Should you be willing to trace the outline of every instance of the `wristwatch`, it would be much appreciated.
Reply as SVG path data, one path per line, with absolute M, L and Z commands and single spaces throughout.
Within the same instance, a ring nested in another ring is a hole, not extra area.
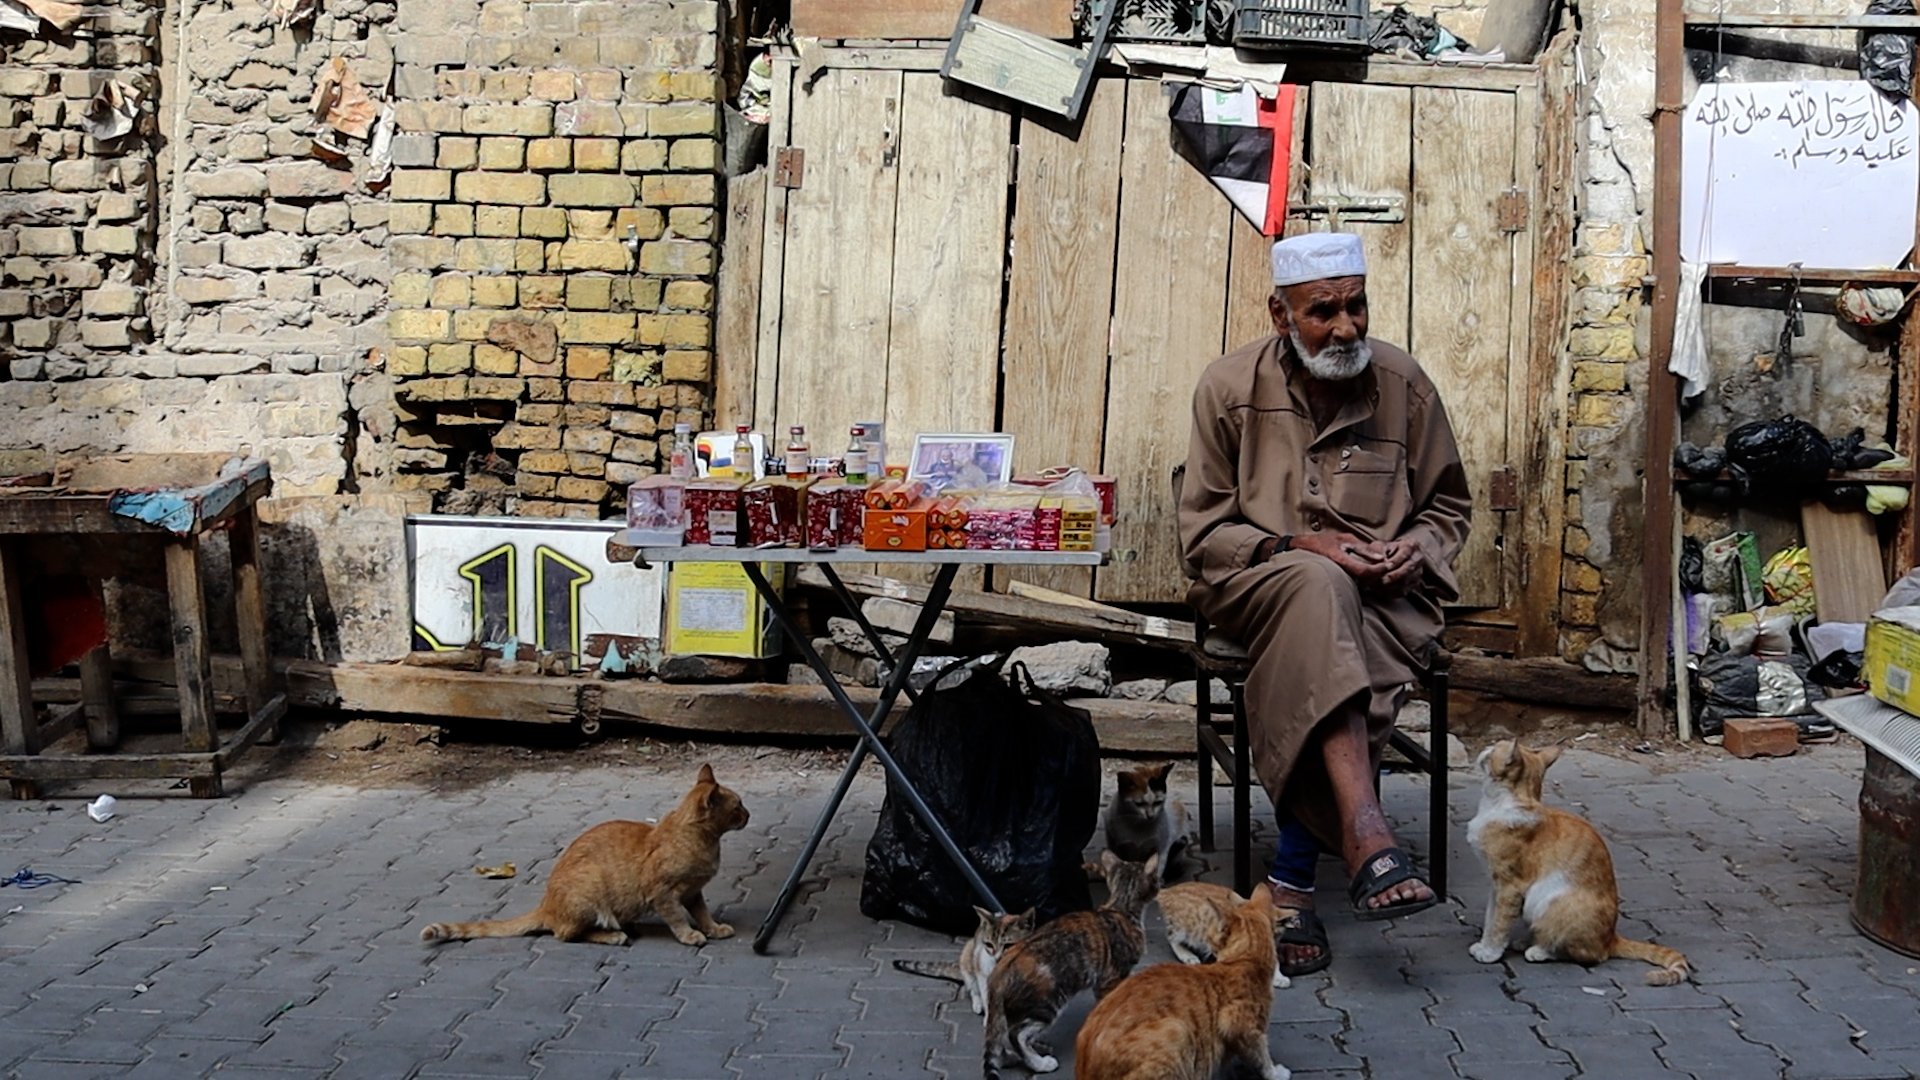
M 1291 549 L 1294 536 L 1290 534 L 1266 538 L 1260 542 L 1261 556 L 1258 561 L 1263 562 L 1270 560 L 1274 555 Z

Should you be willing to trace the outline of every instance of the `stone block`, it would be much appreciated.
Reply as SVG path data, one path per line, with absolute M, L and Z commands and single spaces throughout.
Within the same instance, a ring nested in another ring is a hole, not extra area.
M 506 272 L 514 270 L 514 241 L 506 239 L 463 239 L 455 242 L 454 267 L 464 271 Z
M 624 171 L 631 173 L 654 172 L 668 167 L 670 150 L 668 141 L 663 139 L 628 139 L 622 148 L 621 166 Z
M 224 241 L 222 252 L 227 262 L 234 266 L 251 269 L 285 269 L 304 265 L 306 261 L 306 243 L 297 236 L 275 233 Z
M 631 269 L 632 257 L 626 246 L 618 240 L 568 240 L 558 246 L 557 259 L 551 269 L 570 271 L 585 271 L 596 270 L 625 272 Z M 642 248 L 643 268 L 647 249 L 658 244 Z
M 569 471 L 576 475 L 595 477 L 603 475 L 605 460 L 604 455 L 583 451 L 567 452 Z
M 394 376 L 407 377 L 425 375 L 427 368 L 427 349 L 423 346 L 400 345 L 394 347 L 389 354 L 386 366 L 388 372 Z
M 568 344 L 621 344 L 631 342 L 635 332 L 635 315 L 627 313 L 569 312 L 563 318 L 561 326 L 561 341 Z
M 441 169 L 455 171 L 474 168 L 478 161 L 478 139 L 470 136 L 441 136 L 439 140 L 438 153 L 434 164 Z
M 529 207 L 521 212 L 520 232 L 523 236 L 548 239 L 564 239 L 567 235 L 567 213 L 563 209 L 544 207 Z
M 436 136 L 425 133 L 396 134 L 391 144 L 392 164 L 404 168 L 427 168 L 435 165 L 437 151 Z
M 129 225 L 103 225 L 88 228 L 84 231 L 83 246 L 89 253 L 124 255 L 134 255 L 139 249 L 139 229 Z
M 516 207 L 492 206 L 469 207 L 473 214 L 473 233 L 478 236 L 492 238 L 516 238 L 520 232 L 520 209 Z
M 191 305 L 222 303 L 258 297 L 260 290 L 258 278 L 250 274 L 243 276 L 211 277 L 195 275 L 186 275 L 179 278 L 173 287 L 173 296 Z
M 698 311 L 710 311 L 713 306 L 713 286 L 706 282 L 683 280 L 676 280 L 666 283 L 664 302 L 668 308 Z
M 561 431 L 557 428 L 510 424 L 500 430 L 493 438 L 493 445 L 496 449 L 511 450 L 558 450 L 561 442 Z
M 518 283 L 511 277 L 489 277 L 474 278 L 472 282 L 472 303 L 479 307 L 496 308 L 512 307 L 516 301 Z
M 389 208 L 389 231 L 397 236 L 420 235 L 430 233 L 432 225 L 432 203 L 396 203 Z
M 643 245 L 640 256 L 640 269 L 645 273 L 666 276 L 704 276 L 713 272 L 713 249 L 711 244 L 700 241 L 658 240 Z
M 395 341 L 439 341 L 449 337 L 451 330 L 451 315 L 445 310 L 395 310 L 388 313 L 388 333 Z
M 593 380 L 607 378 L 611 368 L 611 349 L 600 347 L 574 345 L 567 348 L 565 373 L 569 378 Z
M 492 320 L 496 317 L 491 312 L 478 310 L 460 310 L 452 312 L 452 327 L 454 339 L 477 342 L 485 339 Z
M 613 211 L 601 209 L 572 209 L 567 211 L 568 225 L 568 236 L 578 240 L 599 240 L 614 239 L 613 224 Z
M 51 183 L 51 163 L 44 160 L 15 161 L 7 175 L 5 187 L 17 191 L 34 191 L 47 189 Z
M 612 283 L 611 278 L 592 276 L 574 276 L 567 279 L 566 302 L 569 309 L 587 311 L 605 311 L 611 309 Z
M 626 132 L 626 126 L 617 106 L 611 103 L 574 101 L 553 106 L 553 129 L 556 134 L 574 136 L 620 136 Z
M 269 229 L 281 232 L 299 232 L 304 230 L 306 215 L 302 207 L 276 202 L 267 205 L 265 209 L 264 226 Z
M 434 218 L 432 232 L 436 235 L 462 237 L 472 236 L 475 231 L 475 208 L 469 205 L 459 204 L 439 204 L 434 207 Z
M 1798 727 L 1792 720 L 1781 718 L 1731 718 L 1724 722 L 1723 747 L 1728 753 L 1741 758 L 1751 758 L 1763 756 L 1790 756 L 1796 754 L 1799 746 Z
M 87 320 L 80 323 L 81 343 L 90 348 L 123 348 L 132 345 L 129 319 L 111 320 Z
M 573 141 L 563 138 L 532 139 L 526 146 L 525 167 L 535 171 L 557 171 L 572 167 L 572 153 Z
M 521 278 L 519 284 L 520 302 L 523 307 L 535 309 L 554 309 L 565 307 L 563 298 L 565 278 L 557 276 L 531 276 Z
M 538 363 L 548 363 L 555 359 L 558 348 L 559 336 L 557 328 L 550 322 L 522 318 L 492 317 L 487 325 L 485 339 L 491 343 L 513 350 L 529 360 Z
M 528 93 L 535 99 L 551 102 L 562 102 L 574 100 L 576 94 L 574 73 L 567 71 L 544 70 L 532 72 Z
M 432 375 L 458 375 L 467 373 L 472 367 L 472 346 L 464 342 L 430 344 L 427 349 L 427 372 Z
M 574 166 L 577 170 L 592 172 L 610 172 L 620 169 L 620 140 L 607 138 L 577 139 L 574 144 Z
M 525 162 L 526 139 L 509 136 L 489 136 L 479 140 L 478 155 L 478 168 L 485 170 L 516 171 L 522 168 Z
M 456 376 L 423 379 L 402 384 L 396 391 L 397 395 L 406 400 L 421 402 L 458 402 L 468 399 L 468 377 Z
M 262 198 L 268 194 L 268 183 L 265 171 L 251 166 L 231 166 L 210 172 L 188 174 L 185 182 L 188 193 L 200 198 Z
M 562 448 L 571 452 L 581 452 L 595 454 L 603 457 L 612 451 L 614 440 L 614 436 L 608 431 L 589 428 L 570 428 L 565 431 Z
M 546 105 L 520 105 L 487 104 L 465 106 L 463 118 L 463 130 L 469 134 L 487 135 L 492 134 L 530 137 L 545 136 L 553 133 L 555 107 Z
M 577 76 L 578 96 L 587 100 L 600 101 L 618 101 L 621 96 L 623 81 L 621 74 L 617 71 L 608 70 L 580 71 Z
M 538 206 L 545 200 L 547 184 L 546 177 L 521 173 L 468 172 L 460 174 L 454 186 L 459 200 L 463 202 L 498 205 Z M 556 183 L 563 177 L 554 177 Z
M 633 180 L 623 176 L 575 175 L 556 175 L 551 180 L 552 201 L 556 206 L 577 207 L 625 207 L 633 204 L 635 196 Z M 576 160 L 584 147 L 593 140 L 582 140 L 575 146 Z
M 567 472 L 567 456 L 564 452 L 556 451 L 531 451 L 521 454 L 518 465 L 522 472 L 549 474 L 563 474 Z
M 482 401 L 517 401 L 525 392 L 525 379 L 509 377 L 476 377 L 469 379 L 469 394 L 472 399 Z
M 670 348 L 706 348 L 710 344 L 711 326 L 709 318 L 703 315 L 673 315 L 665 318 L 663 335 L 660 343 Z
M 305 227 L 310 233 L 323 234 L 338 234 L 347 232 L 352 226 L 351 208 L 341 203 L 327 203 L 309 207 L 306 213 Z
M 83 314 L 92 317 L 129 316 L 139 313 L 141 302 L 141 291 L 132 285 L 119 282 L 108 282 L 83 294 L 81 308 Z
M 651 106 L 648 110 L 647 134 L 654 136 L 700 136 L 715 138 L 719 133 L 719 109 L 713 104 L 702 101 Z
M 676 206 L 669 210 L 668 225 L 675 235 L 683 239 L 710 240 L 714 233 L 716 215 L 713 208 L 704 206 Z
M 643 177 L 641 184 L 641 203 L 650 206 L 711 206 L 715 204 L 716 178 L 711 174 L 659 174 Z
M 475 372 L 482 375 L 505 376 L 515 375 L 519 372 L 520 358 L 518 354 L 510 350 L 488 343 L 473 345 L 473 364 Z
M 490 101 L 515 102 L 530 96 L 530 79 L 527 72 L 509 70 L 483 73 L 481 95 Z
M 78 250 L 73 229 L 54 226 L 25 226 L 17 229 L 16 235 L 19 254 L 31 256 L 55 256 L 76 254 Z
M 132 220 L 141 213 L 140 200 L 132 194 L 120 192 L 106 192 L 101 195 L 95 209 L 95 216 L 97 220 L 105 222 L 115 222 Z
M 718 100 L 720 87 L 718 78 L 712 71 L 676 71 L 669 74 L 669 91 L 675 101 L 713 102 Z
M 427 307 L 431 291 L 432 276 L 418 272 L 403 272 L 393 275 L 389 287 L 389 302 L 394 309 Z
M 453 173 L 440 169 L 394 169 L 389 188 L 389 198 L 396 201 L 445 201 L 451 198 Z
M 18 320 L 12 324 L 13 344 L 19 348 L 30 349 L 44 349 L 51 345 L 53 337 L 53 320 L 43 318 Z
M 672 141 L 669 159 L 670 167 L 675 170 L 713 172 L 718 166 L 718 141 L 710 138 L 683 138 Z
M 52 85 L 49 72 L 9 66 L 6 70 L 0 70 L 0 96 L 26 98 L 36 98 L 47 93 Z
M 568 423 L 590 423 L 603 426 L 612 422 L 612 414 L 607 406 L 633 406 L 632 388 L 626 384 L 609 382 L 581 382 L 568 386 L 569 401 L 576 403 L 567 406 Z M 594 409 L 596 416 L 590 421 L 575 419 L 583 414 L 574 410 Z
M 660 358 L 658 353 L 622 351 L 616 355 L 611 376 L 616 380 L 625 383 L 654 383 L 660 378 Z M 636 394 L 642 388 L 636 387 Z
M 581 476 L 569 476 L 558 479 L 555 494 L 558 498 L 566 500 L 597 503 L 605 500 L 610 490 L 609 486 L 604 480 Z
M 658 423 L 652 414 L 643 412 L 618 412 L 610 418 L 610 428 L 618 434 L 640 437 L 650 437 L 658 434 Z M 607 385 L 627 386 L 621 382 Z
M 448 309 L 465 308 L 470 303 L 471 279 L 465 275 L 455 274 L 446 274 L 435 277 L 432 282 L 428 304 L 432 307 Z
M 705 350 L 672 350 L 663 353 L 661 371 L 666 380 L 680 382 L 707 382 L 712 376 L 712 354 Z
M 288 199 L 311 199 L 336 198 L 352 190 L 355 182 L 354 173 L 344 168 L 334 168 L 322 162 L 311 160 L 270 166 L 266 170 L 269 193 L 273 198 Z M 397 184 L 400 174 L 397 170 L 394 177 Z

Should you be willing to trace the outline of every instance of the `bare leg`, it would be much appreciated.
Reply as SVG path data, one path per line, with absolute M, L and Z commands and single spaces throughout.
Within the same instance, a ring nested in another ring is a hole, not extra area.
M 709 939 L 722 940 L 734 936 L 734 930 L 730 925 L 717 922 L 709 910 L 701 892 L 696 891 L 684 898 L 685 906 L 695 924 Z
M 1349 875 L 1359 873 L 1363 860 L 1383 848 L 1397 845 L 1374 790 L 1375 764 L 1372 759 L 1363 698 L 1357 698 L 1334 712 L 1317 731 L 1320 754 L 1333 790 L 1343 828 L 1342 853 Z M 1376 908 L 1398 903 L 1432 898 L 1432 889 L 1417 879 L 1403 882 L 1370 899 L 1369 906 Z

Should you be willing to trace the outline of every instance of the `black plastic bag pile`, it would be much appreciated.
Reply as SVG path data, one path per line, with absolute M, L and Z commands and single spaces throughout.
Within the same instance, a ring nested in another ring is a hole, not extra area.
M 1910 95 L 1914 77 L 1914 39 L 1910 34 L 1863 32 L 1860 39 L 1859 66 L 1861 77 L 1879 90 L 1897 99 L 1904 99 Z M 1866 13 L 1870 15 L 1914 15 L 1916 10 L 1912 0 L 1871 0 Z
M 1864 447 L 1865 431 L 1857 428 L 1842 439 L 1830 439 L 1811 424 L 1787 414 L 1777 419 L 1751 422 L 1733 429 L 1726 437 L 1724 449 L 1706 448 L 1683 442 L 1673 452 L 1673 466 L 1687 478 L 1679 485 L 1682 496 L 1720 503 L 1736 502 L 1757 494 L 1771 500 L 1792 501 L 1820 499 L 1841 510 L 1866 504 L 1866 485 L 1830 485 L 1827 480 L 1834 470 L 1865 470 L 1894 457 L 1890 451 Z

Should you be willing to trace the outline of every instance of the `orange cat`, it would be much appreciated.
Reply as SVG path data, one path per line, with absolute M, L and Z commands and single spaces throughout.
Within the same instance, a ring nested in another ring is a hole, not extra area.
M 1468 840 L 1489 866 L 1493 883 L 1482 938 L 1469 948 L 1474 959 L 1485 964 L 1501 960 L 1513 922 L 1521 916 L 1531 925 L 1533 942 L 1523 955 L 1530 962 L 1564 959 L 1591 966 L 1611 958 L 1643 960 L 1661 969 L 1645 975 L 1648 985 L 1674 985 L 1688 978 L 1691 970 L 1678 950 L 1621 937 L 1616 931 L 1620 900 L 1607 844 L 1591 824 L 1574 814 L 1541 803 L 1545 771 L 1562 755 L 1559 746 L 1535 751 L 1507 739 L 1483 751 L 1475 764 L 1486 776 L 1481 805 L 1468 827 Z
M 721 835 L 747 826 L 750 815 L 735 792 L 717 783 L 710 765 L 703 765 L 693 788 L 656 826 L 634 821 L 608 821 L 592 827 L 575 839 L 555 863 L 540 904 L 530 913 L 512 919 L 428 925 L 420 935 L 427 942 L 550 932 L 561 940 L 624 946 L 630 939 L 625 929 L 650 913 L 659 915 L 681 943 L 692 946 L 733 936 L 733 928 L 712 918 L 701 892 L 717 871 Z
M 1217 1069 L 1228 1075 L 1256 1075 L 1265 1080 L 1288 1080 L 1289 1070 L 1272 1062 L 1266 1033 L 1277 959 L 1271 891 L 1263 884 L 1225 915 L 1224 936 L 1210 965 L 1162 964 L 1130 976 L 1095 1006 L 1076 1039 L 1076 1080 L 1211 1080 Z

